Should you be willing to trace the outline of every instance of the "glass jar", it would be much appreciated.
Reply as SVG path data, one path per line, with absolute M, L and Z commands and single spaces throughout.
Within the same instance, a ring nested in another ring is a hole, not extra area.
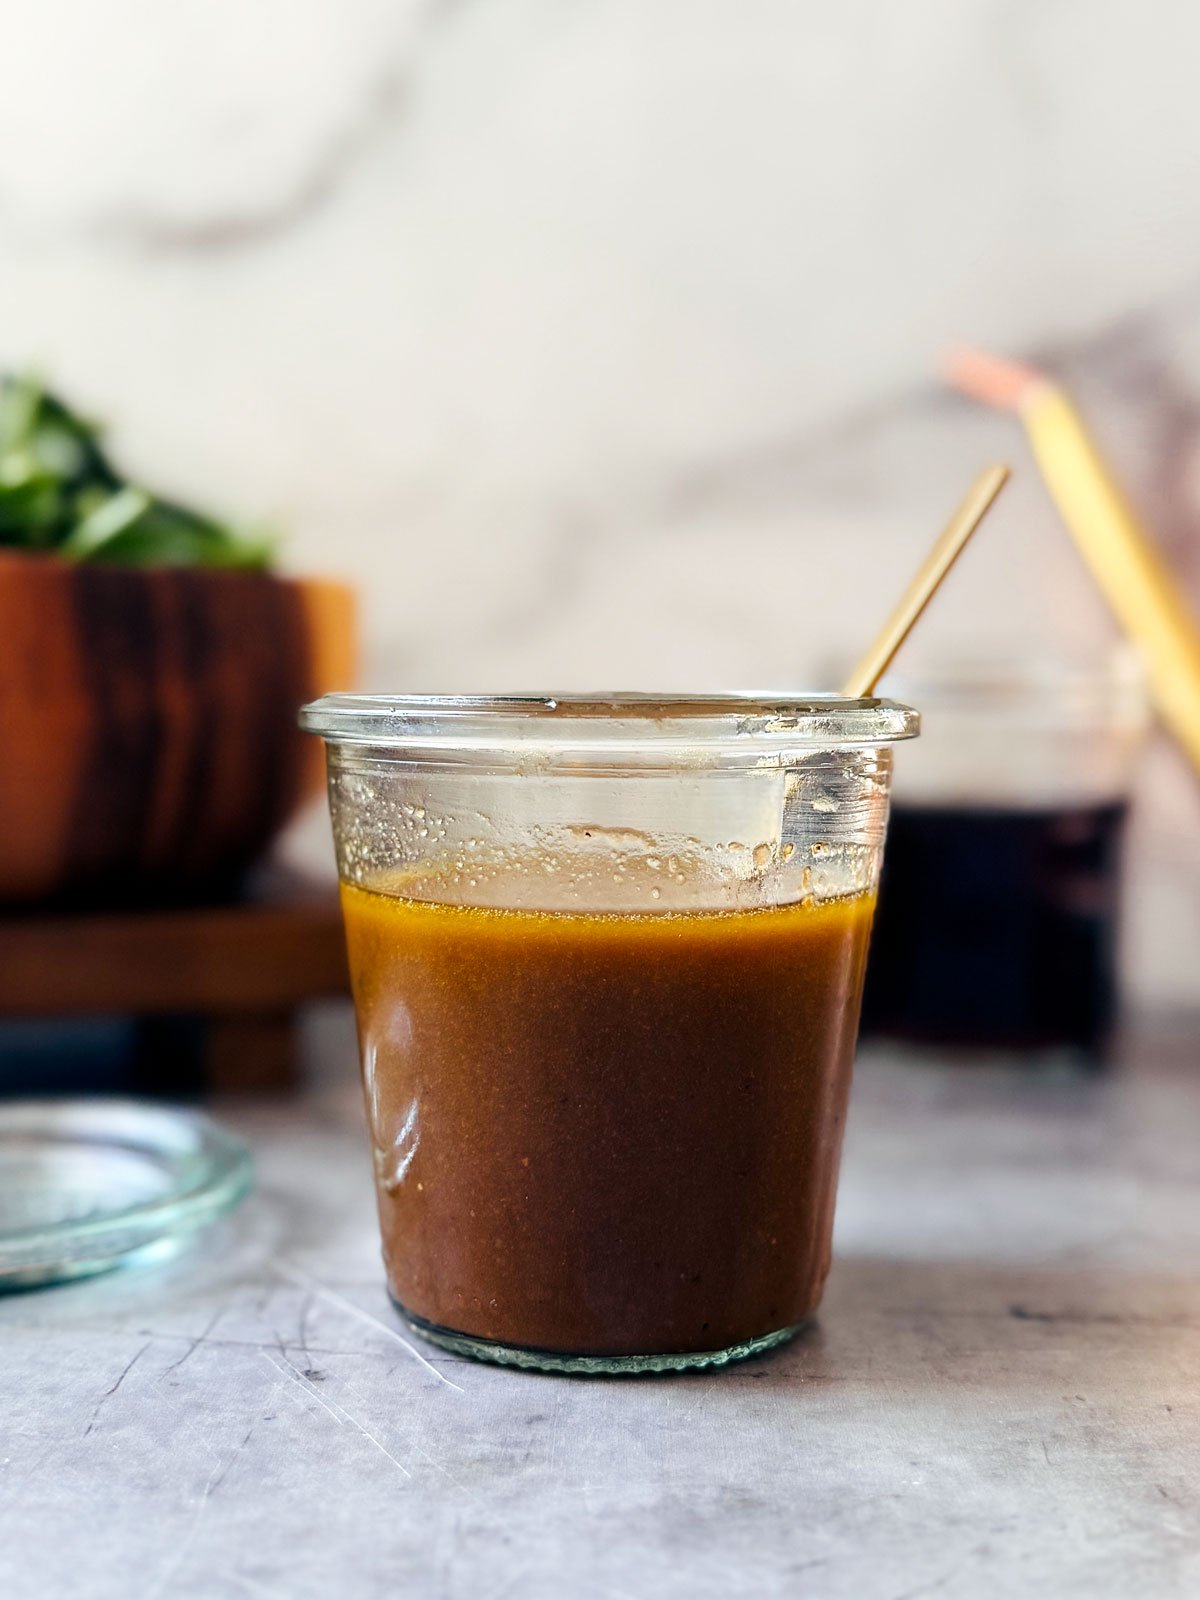
M 716 1365 L 783 1341 L 815 1310 L 829 1265 L 834 1193 L 867 946 L 887 817 L 892 741 L 916 734 L 917 714 L 888 700 L 331 696 L 306 709 L 302 724 L 327 740 L 329 783 L 389 1290 L 404 1317 L 434 1343 L 484 1359 L 556 1370 L 616 1372 Z
M 1125 649 L 1092 666 L 1050 659 L 959 660 L 903 682 L 903 691 L 921 696 L 924 737 L 900 765 L 863 1016 L 863 1030 L 920 1042 L 1103 1058 L 1116 1008 L 1122 843 L 1136 758 L 1147 728 L 1148 711 L 1137 660 Z

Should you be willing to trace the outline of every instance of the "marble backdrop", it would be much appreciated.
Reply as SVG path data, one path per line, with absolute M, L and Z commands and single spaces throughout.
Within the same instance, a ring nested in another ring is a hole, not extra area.
M 1182 0 L 842 0 L 228 0 L 7 0 L 0 60 L 0 363 L 37 366 L 111 425 L 114 448 L 149 480 L 278 529 L 287 566 L 347 573 L 363 585 L 367 685 L 394 688 L 806 685 L 865 640 L 965 483 L 987 459 L 1010 459 L 1018 479 L 912 646 L 918 661 L 970 648 L 1100 652 L 1110 623 L 1042 491 L 1017 428 L 942 393 L 935 364 L 947 341 L 967 338 L 1047 360 L 1070 379 L 1144 513 L 1200 596 L 1200 103 L 1195 91 L 1200 12 Z M 1137 997 L 1188 1004 L 1200 997 L 1200 799 L 1179 758 L 1160 742 L 1145 761 L 1133 866 L 1128 965 Z M 327 850 L 319 818 L 293 844 L 313 856 Z

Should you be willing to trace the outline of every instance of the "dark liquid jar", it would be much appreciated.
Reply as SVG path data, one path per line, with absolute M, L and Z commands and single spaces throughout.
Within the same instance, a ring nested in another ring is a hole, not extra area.
M 1069 1052 L 1090 1061 L 1103 1060 L 1117 1013 L 1122 857 L 1132 771 L 1147 720 L 1139 677 L 1127 656 L 1117 655 L 1106 668 L 1086 672 L 1063 664 L 966 665 L 905 683 L 921 699 L 925 724 L 921 748 L 899 766 L 863 1011 L 863 1031 L 918 1042 L 1039 1053 Z
M 307 709 L 304 725 L 327 739 L 330 790 L 388 1287 L 401 1313 L 423 1336 L 459 1352 L 504 1363 L 578 1372 L 622 1372 L 718 1365 L 782 1342 L 815 1311 L 829 1266 L 834 1197 L 863 979 L 888 808 L 892 742 L 916 733 L 916 714 L 887 701 L 627 698 L 597 699 L 332 697 Z

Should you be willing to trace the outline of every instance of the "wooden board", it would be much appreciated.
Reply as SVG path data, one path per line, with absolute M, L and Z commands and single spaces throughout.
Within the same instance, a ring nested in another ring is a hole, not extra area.
M 192 1016 L 206 1023 L 205 1086 L 216 1089 L 281 1087 L 294 1077 L 294 1019 L 297 1008 L 313 1000 L 348 995 L 349 987 L 340 909 L 335 891 L 289 880 L 272 886 L 260 900 L 206 908 L 62 915 L 12 914 L 0 917 L 0 1017 L 126 1015 L 144 1018 Z

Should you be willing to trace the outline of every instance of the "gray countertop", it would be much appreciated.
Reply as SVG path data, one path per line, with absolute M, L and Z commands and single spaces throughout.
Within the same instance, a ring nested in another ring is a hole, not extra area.
M 724 1372 L 631 1380 L 564 1379 L 489 1368 L 442 1354 L 405 1335 L 384 1297 L 361 1119 L 348 1086 L 279 1107 L 223 1108 L 259 1153 L 258 1192 L 190 1254 L 168 1266 L 0 1300 L 0 1591 L 10 1600 L 424 1596 L 527 1600 L 706 1600 L 741 1595 L 901 1600 L 976 1596 L 1193 1597 L 1200 1583 L 1200 1036 L 1162 1028 L 1141 1034 L 1107 1079 L 930 1062 L 867 1050 L 859 1066 L 840 1196 L 835 1266 L 818 1326 L 780 1353 Z

